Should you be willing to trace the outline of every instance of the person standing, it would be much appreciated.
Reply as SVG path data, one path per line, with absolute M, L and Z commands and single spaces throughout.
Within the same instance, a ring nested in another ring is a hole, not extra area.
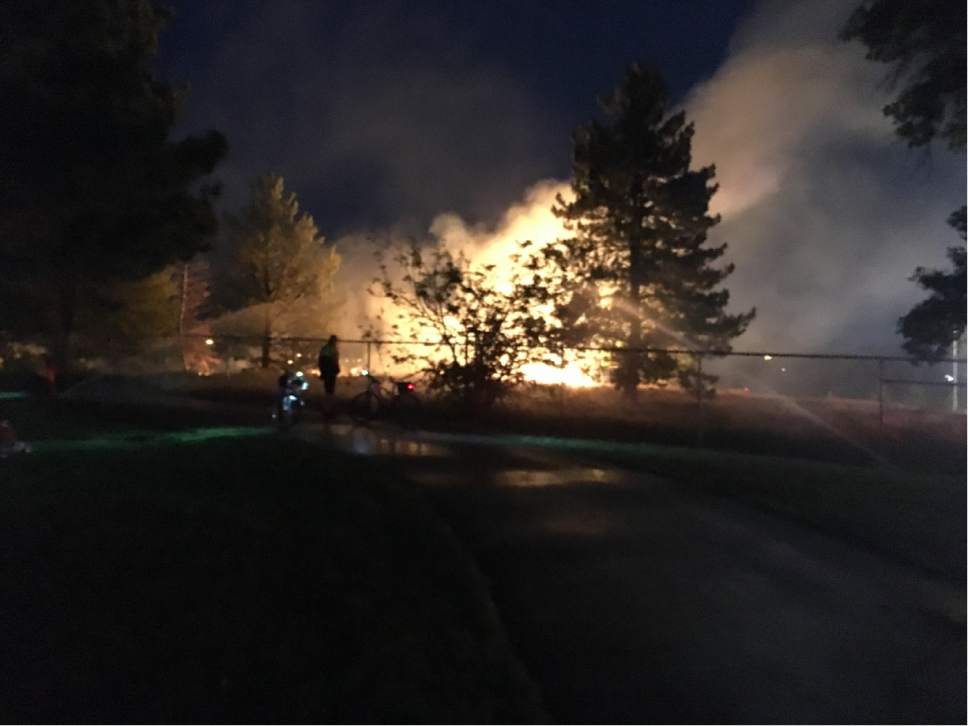
M 319 374 L 324 386 L 325 395 L 323 407 L 323 413 L 328 416 L 332 412 L 335 389 L 336 379 L 340 371 L 339 360 L 338 340 L 336 335 L 331 335 L 328 340 L 320 349 L 318 359 Z

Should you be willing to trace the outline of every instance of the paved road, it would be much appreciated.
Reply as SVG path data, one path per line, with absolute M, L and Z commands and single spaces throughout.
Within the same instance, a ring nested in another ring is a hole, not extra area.
M 428 488 L 439 507 L 478 558 L 515 645 L 541 687 L 550 714 L 565 722 L 964 722 L 966 717 L 965 590 L 791 521 L 698 493 L 687 486 L 586 461 L 546 448 L 492 444 L 486 439 L 335 428 L 326 435 L 329 443 L 362 455 L 394 457 L 409 479 Z

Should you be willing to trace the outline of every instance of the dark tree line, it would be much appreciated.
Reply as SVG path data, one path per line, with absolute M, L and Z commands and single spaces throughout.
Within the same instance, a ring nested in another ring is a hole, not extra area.
M 692 169 L 691 144 L 694 130 L 682 111 L 673 112 L 664 83 L 658 73 L 632 65 L 619 87 L 600 103 L 604 118 L 579 127 L 574 136 L 572 200 L 559 199 L 555 211 L 574 235 L 545 250 L 545 256 L 565 279 L 556 303 L 563 330 L 587 344 L 627 347 L 631 349 L 680 347 L 727 350 L 730 340 L 743 332 L 756 313 L 727 314 L 729 292 L 720 285 L 733 270 L 733 265 L 713 266 L 726 251 L 726 245 L 707 245 L 709 232 L 720 220 L 709 213 L 709 203 L 716 190 L 713 166 Z M 631 395 L 641 383 L 657 383 L 676 376 L 687 389 L 700 384 L 690 362 L 662 352 L 634 352 L 618 356 L 613 383 Z
M 867 58 L 890 67 L 888 79 L 898 95 L 883 111 L 894 122 L 896 133 L 913 148 L 926 147 L 937 139 L 946 142 L 951 150 L 963 155 L 966 145 L 966 66 L 968 62 L 967 10 L 964 0 L 866 0 L 853 11 L 842 32 L 843 39 L 861 41 L 867 48 Z M 911 279 L 932 294 L 898 321 L 898 331 L 904 338 L 903 347 L 914 356 L 928 360 L 942 357 L 964 333 L 966 322 L 965 285 L 965 248 L 964 244 L 947 249 L 952 269 L 948 271 L 917 269 Z M 949 224 L 957 230 L 964 243 L 966 207 L 962 207 L 949 217 Z
M 230 315 L 231 332 L 263 336 L 263 365 L 269 365 L 270 337 L 288 323 L 321 335 L 318 324 L 332 308 L 324 293 L 340 261 L 332 249 L 324 251 L 311 216 L 299 212 L 294 193 L 284 193 L 282 178 L 268 176 L 257 181 L 252 201 L 222 234 L 221 265 L 213 269 L 199 254 L 210 251 L 219 225 L 213 206 L 219 189 L 209 176 L 227 152 L 226 140 L 217 130 L 176 140 L 171 136 L 188 92 L 155 75 L 157 48 L 169 13 L 154 0 L 20 0 L 0 5 L 0 109 L 0 334 L 46 345 L 60 370 L 68 369 L 82 342 L 94 353 L 133 349 L 152 336 L 181 336 L 184 364 L 191 333 L 201 316 Z
M 951 271 L 930 270 L 918 266 L 911 279 L 930 293 L 929 297 L 916 305 L 899 320 L 898 329 L 905 339 L 904 347 L 909 353 L 922 360 L 940 359 L 951 349 L 952 343 L 964 333 L 966 306 L 968 302 L 966 295 L 966 218 L 964 206 L 949 219 L 949 224 L 957 230 L 962 240 L 962 246 L 948 248 L 948 258 L 952 265 Z
M 37 0 L 0 5 L 0 46 L 4 51 L 0 70 L 0 290 L 0 329 L 17 334 L 42 336 L 62 369 L 70 364 L 72 339 L 82 311 L 113 307 L 112 291 L 117 283 L 145 277 L 178 260 L 186 260 L 207 247 L 218 224 L 212 206 L 218 187 L 205 181 L 227 150 L 226 140 L 216 131 L 173 141 L 170 135 L 186 96 L 184 91 L 156 77 L 153 67 L 167 12 L 151 0 Z

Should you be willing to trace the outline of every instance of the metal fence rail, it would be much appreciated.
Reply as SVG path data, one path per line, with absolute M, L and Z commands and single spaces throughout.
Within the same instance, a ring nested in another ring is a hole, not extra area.
M 701 445 L 726 431 L 747 427 L 771 436 L 771 427 L 813 427 L 813 435 L 825 428 L 831 434 L 859 430 L 870 448 L 887 451 L 905 438 L 943 430 L 947 440 L 964 442 L 966 359 L 950 357 L 926 363 L 905 356 L 872 354 L 704 350 L 684 348 L 636 348 L 591 346 L 566 348 L 570 362 L 585 372 L 598 391 L 553 384 L 524 388 L 507 403 L 511 406 L 535 405 L 551 414 L 604 421 L 627 415 L 630 425 L 673 426 Z M 223 376 L 261 367 L 262 337 L 195 333 L 178 337 L 145 341 L 137 348 L 98 349 L 93 357 L 81 360 L 93 370 L 108 373 Z M 652 386 L 635 407 L 624 406 L 608 381 L 616 356 L 631 353 L 676 355 L 695 366 L 694 372 L 716 377 L 716 396 L 711 400 L 700 386 L 686 391 L 672 384 L 663 391 Z M 432 356 L 447 343 L 439 340 L 357 338 L 340 340 L 343 375 L 352 377 L 367 369 L 394 377 L 410 376 L 418 371 L 399 362 L 406 353 Z M 324 337 L 278 336 L 271 339 L 272 366 L 299 366 L 312 373 Z M 9 346 L 0 352 L 0 370 L 12 370 L 11 364 L 42 371 L 43 349 L 20 345 L 25 360 L 15 361 Z M 248 385 L 269 385 L 270 375 L 263 383 L 225 380 L 226 390 Z M 205 385 L 217 389 L 220 384 L 214 379 Z
M 612 356 L 624 354 L 667 354 L 692 358 L 697 372 L 717 376 L 718 387 L 753 393 L 808 397 L 829 396 L 877 401 L 879 419 L 883 420 L 884 409 L 891 406 L 938 411 L 964 411 L 964 396 L 958 392 L 965 387 L 965 358 L 946 357 L 926 363 L 907 356 L 845 353 L 817 353 L 763 350 L 755 351 L 650 347 L 634 348 L 607 346 L 572 346 L 564 349 L 569 357 L 596 371 L 595 376 L 603 386 L 609 385 L 606 375 Z M 393 360 L 394 354 L 405 351 L 420 352 L 443 347 L 448 343 L 440 340 L 358 338 L 340 340 L 347 372 L 374 368 L 385 370 L 399 366 Z M 257 364 L 256 350 L 262 345 L 262 338 L 250 336 L 210 336 L 198 334 L 182 337 L 204 341 L 216 356 Z M 301 336 L 282 336 L 271 339 L 277 362 L 291 365 L 301 361 L 314 361 L 316 352 L 326 339 Z M 696 390 L 696 406 L 701 409 L 704 403 L 702 390 Z

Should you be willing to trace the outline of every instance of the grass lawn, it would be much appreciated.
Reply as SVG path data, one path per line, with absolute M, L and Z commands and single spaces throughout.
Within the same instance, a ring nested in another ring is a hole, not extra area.
M 100 436 L 100 447 L 58 447 L 40 440 L 35 454 L 0 461 L 0 647 L 0 716 L 5 721 L 385 721 L 458 722 L 531 721 L 544 719 L 536 691 L 509 648 L 483 580 L 469 556 L 417 495 L 395 483 L 388 465 L 346 458 L 310 445 L 240 428 L 212 437 L 153 436 L 142 431 L 129 438 L 118 425 L 73 413 L 31 420 L 24 402 L 0 411 L 12 417 L 26 438 Z
M 795 399 L 778 396 L 750 396 L 725 391 L 705 403 L 702 415 L 704 447 L 724 451 L 805 458 L 849 464 L 868 464 L 880 458 L 911 471 L 965 475 L 965 416 L 888 408 L 882 426 L 879 422 L 876 402 L 834 398 Z M 419 415 L 410 414 L 407 423 L 426 429 L 476 431 L 582 437 L 683 446 L 696 446 L 700 419 L 694 398 L 676 390 L 644 389 L 633 404 L 611 389 L 560 389 L 556 387 L 524 387 L 492 410 L 471 412 L 429 400 L 422 390 L 423 408 Z M 127 393 L 133 401 L 161 392 L 173 400 L 203 401 L 235 406 L 249 405 L 264 418 L 275 391 L 277 369 L 265 371 L 252 370 L 232 375 L 200 376 L 177 374 L 129 379 L 128 385 L 142 387 Z M 364 388 L 363 378 L 340 377 L 336 396 L 344 404 Z M 124 383 L 118 379 L 109 386 L 78 387 L 80 394 L 89 389 L 96 397 L 107 392 L 124 394 Z M 319 410 L 319 383 L 312 379 L 309 395 L 312 411 Z

